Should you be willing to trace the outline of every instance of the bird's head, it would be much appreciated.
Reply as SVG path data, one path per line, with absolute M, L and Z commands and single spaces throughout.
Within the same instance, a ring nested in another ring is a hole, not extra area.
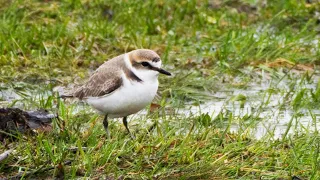
M 159 73 L 170 76 L 172 74 L 171 73 L 161 68 L 162 63 L 161 60 L 160 56 L 155 52 L 151 50 L 147 49 L 138 49 L 128 53 L 129 62 L 130 62 L 132 69 L 137 75 L 138 76 L 142 78 L 146 77 L 147 78 L 152 78 L 152 76 L 156 76 L 157 77 Z

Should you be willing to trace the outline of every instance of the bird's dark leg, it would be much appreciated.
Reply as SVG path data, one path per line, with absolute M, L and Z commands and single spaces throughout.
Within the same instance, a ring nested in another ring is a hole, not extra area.
M 105 115 L 103 123 L 105 129 L 107 134 L 108 139 L 110 139 L 110 134 L 108 128 L 108 115 Z
M 135 139 L 134 135 L 132 135 L 128 127 L 127 122 L 127 116 L 123 117 L 123 123 L 126 129 L 130 135 L 132 139 Z

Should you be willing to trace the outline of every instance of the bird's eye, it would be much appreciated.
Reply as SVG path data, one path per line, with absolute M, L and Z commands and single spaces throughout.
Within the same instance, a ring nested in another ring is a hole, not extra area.
M 149 66 L 149 63 L 147 62 L 142 62 L 141 65 L 145 67 Z

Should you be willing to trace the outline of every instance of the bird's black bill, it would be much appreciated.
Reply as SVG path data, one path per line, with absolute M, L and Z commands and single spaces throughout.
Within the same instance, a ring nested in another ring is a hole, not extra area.
M 171 73 L 163 69 L 159 68 L 158 72 L 166 75 L 171 76 Z
M 164 74 L 170 76 L 171 76 L 171 73 L 161 68 L 153 67 L 151 67 L 151 69 L 159 72 L 159 73 Z

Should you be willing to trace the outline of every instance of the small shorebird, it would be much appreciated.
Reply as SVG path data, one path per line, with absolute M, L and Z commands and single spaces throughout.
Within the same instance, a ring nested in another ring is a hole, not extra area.
M 138 49 L 115 57 L 107 61 L 103 64 L 92 74 L 87 82 L 78 88 L 73 90 L 70 94 L 61 97 L 75 97 L 85 101 L 90 105 L 101 113 L 105 115 L 103 124 L 109 138 L 110 136 L 108 126 L 108 117 L 115 118 L 123 117 L 123 123 L 126 129 L 131 136 L 132 137 L 127 124 L 127 116 L 138 112 L 151 103 L 157 93 L 158 85 L 158 77 L 159 73 L 171 76 L 169 72 L 161 68 L 161 60 L 158 54 L 151 50 L 145 49 Z

